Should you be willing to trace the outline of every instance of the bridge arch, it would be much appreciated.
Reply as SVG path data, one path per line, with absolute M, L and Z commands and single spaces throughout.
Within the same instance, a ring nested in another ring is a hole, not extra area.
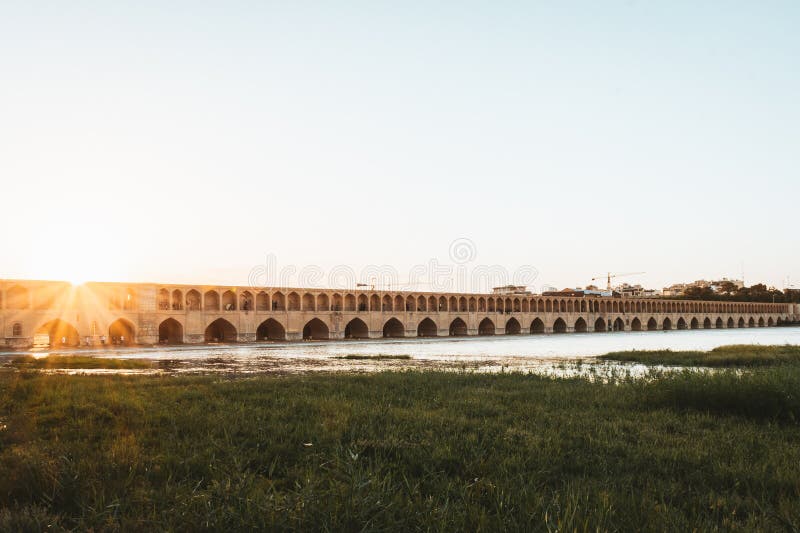
M 530 334 L 540 334 L 545 332 L 545 326 L 543 321 L 539 318 L 535 318 L 532 322 L 530 328 Z
M 521 333 L 521 326 L 517 319 L 512 317 L 506 322 L 505 329 L 505 335 L 517 335 Z
M 559 317 L 554 321 L 552 329 L 553 333 L 567 333 L 567 327 L 566 323 L 563 319 Z
M 269 318 L 261 323 L 258 327 L 256 333 L 256 340 L 261 341 L 269 340 L 272 341 L 279 341 L 286 340 L 286 331 L 284 326 L 280 322 L 273 318 Z
M 135 344 L 135 326 L 130 321 L 120 318 L 110 324 L 108 331 L 108 337 L 112 344 L 127 345 Z
M 222 318 L 218 318 L 208 325 L 205 330 L 205 342 L 237 342 L 237 329 L 229 322 Z
M 171 344 L 169 345 L 182 344 L 184 341 L 184 328 L 181 322 L 172 317 L 163 320 L 159 325 L 158 330 L 158 340 L 159 344 Z
M 461 318 L 457 317 L 450 323 L 449 330 L 449 336 L 466 336 L 468 333 L 467 329 L 467 325 Z
M 683 317 L 679 317 L 676 325 L 676 329 L 679 330 L 686 330 L 687 328 L 687 324 L 684 318 Z
M 721 329 L 724 327 L 724 323 L 721 317 L 717 317 L 716 321 L 715 322 L 715 326 L 717 329 Z
M 767 323 L 768 327 L 773 327 L 775 323 L 774 322 L 772 317 L 769 317 Z
M 703 329 L 712 329 L 712 323 L 710 318 L 708 317 L 706 317 L 703 322 Z
M 405 328 L 401 321 L 393 317 L 386 321 L 383 327 L 383 337 L 388 338 L 400 338 L 405 337 Z
M 753 317 L 750 317 L 748 321 L 748 327 L 752 328 L 755 327 L 755 321 Z
M 594 327 L 594 331 L 597 332 L 603 332 L 607 331 L 606 321 L 602 318 L 597 318 L 595 321 Z
M 303 332 L 303 339 L 312 340 L 324 340 L 328 339 L 330 334 L 328 325 L 319 318 L 313 318 L 304 325 Z
M 574 325 L 574 331 L 580 333 L 588 332 L 587 331 L 588 327 L 586 321 L 581 317 L 579 317 L 576 321 Z
M 479 324 L 478 330 L 478 334 L 482 336 L 489 336 L 495 334 L 495 326 L 492 320 L 487 317 L 482 320 Z
M 652 317 L 648 320 L 647 325 L 647 330 L 650 331 L 654 331 L 658 329 L 656 318 Z
M 359 318 L 354 318 L 346 324 L 344 332 L 345 339 L 364 339 L 369 338 L 369 329 L 366 323 Z
M 80 337 L 76 328 L 69 323 L 61 319 L 57 318 L 49 321 L 43 324 L 34 330 L 34 344 L 53 346 L 76 346 L 80 344 Z M 21 326 L 18 331 L 11 332 L 15 336 L 22 336 Z M 43 339 L 46 334 L 47 339 Z
M 743 317 L 740 317 L 737 324 L 738 328 L 743 328 L 747 326 Z
M 625 327 L 624 323 L 622 319 L 618 317 L 613 323 L 613 331 L 624 331 Z
M 631 322 L 631 330 L 634 331 L 642 331 L 642 325 L 640 320 L 638 317 L 634 317 L 632 321 Z
M 418 324 L 417 331 L 417 337 L 434 337 L 438 336 L 438 325 L 429 317 L 427 317 Z
M 765 322 L 763 317 L 759 317 L 758 323 L 758 327 L 763 327 L 765 326 Z
M 671 330 L 672 328 L 672 322 L 670 318 L 669 317 L 665 317 L 662 324 L 662 329 L 666 331 L 667 330 Z

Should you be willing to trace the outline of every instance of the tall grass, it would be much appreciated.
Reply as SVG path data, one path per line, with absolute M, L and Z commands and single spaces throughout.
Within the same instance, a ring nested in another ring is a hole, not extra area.
M 31 355 L 27 355 L 11 358 L 10 365 L 20 369 L 115 369 L 119 370 L 126 369 L 147 369 L 153 367 L 153 361 L 144 359 L 124 359 L 100 357 L 73 355 L 66 356 L 56 355 L 50 355 L 38 358 Z
M 697 366 L 718 367 L 731 367 L 742 366 L 746 367 L 769 366 L 790 363 L 800 363 L 800 346 L 793 345 L 775 346 L 743 345 L 729 345 L 715 348 L 709 351 L 679 351 L 665 350 L 609 352 L 598 359 L 628 362 L 633 362 L 650 365 Z
M 353 375 L 267 376 L 235 380 L 212 377 L 98 377 L 19 374 L 0 376 L 0 502 L 0 530 L 88 529 L 169 530 L 464 530 L 584 531 L 591 530 L 774 530 L 800 527 L 800 406 L 791 393 L 800 390 L 800 367 L 786 366 L 752 372 L 684 373 L 602 384 L 579 379 L 552 379 L 528 375 L 412 372 Z

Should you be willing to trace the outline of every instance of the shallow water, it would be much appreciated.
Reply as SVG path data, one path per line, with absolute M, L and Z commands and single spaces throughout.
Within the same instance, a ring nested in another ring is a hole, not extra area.
M 563 334 L 482 337 L 390 339 L 223 345 L 152 347 L 62 351 L 32 350 L 20 352 L 0 352 L 0 359 L 29 353 L 38 357 L 50 354 L 75 354 L 125 358 L 142 358 L 158 361 L 156 370 L 83 370 L 70 372 L 135 374 L 158 372 L 178 373 L 209 372 L 238 373 L 289 373 L 327 371 L 367 372 L 394 369 L 461 369 L 484 372 L 527 371 L 551 375 L 568 375 L 605 374 L 621 370 L 635 374 L 643 373 L 646 369 L 641 365 L 595 362 L 593 357 L 613 351 L 670 349 L 675 350 L 706 350 L 728 344 L 760 344 L 765 345 L 800 344 L 800 327 L 704 330 Z M 354 360 L 342 358 L 348 355 L 368 356 L 410 356 L 411 359 Z

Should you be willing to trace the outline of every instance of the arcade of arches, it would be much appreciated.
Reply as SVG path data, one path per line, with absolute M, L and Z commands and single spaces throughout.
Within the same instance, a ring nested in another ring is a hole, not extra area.
M 77 288 L 65 283 L 13 280 L 0 280 L 0 343 L 10 347 L 45 346 L 108 345 L 288 341 L 308 340 L 539 334 L 772 327 L 793 324 L 800 320 L 800 305 L 620 298 L 364 291 L 352 291 L 139 284 L 89 283 Z

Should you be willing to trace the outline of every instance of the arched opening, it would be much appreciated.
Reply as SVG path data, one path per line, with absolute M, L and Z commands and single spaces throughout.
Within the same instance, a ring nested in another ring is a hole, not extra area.
M 753 317 L 750 317 L 748 321 L 748 327 L 752 328 L 755 327 L 755 321 Z
M 324 293 L 317 296 L 317 311 L 330 311 L 330 301 L 328 295 Z
M 426 311 L 426 300 L 424 296 L 419 296 L 417 300 L 417 310 L 420 311 Z
M 260 324 L 257 329 L 256 334 L 256 339 L 259 341 L 263 341 L 267 340 L 272 341 L 281 341 L 286 339 L 285 329 L 281 323 L 274 319 L 270 318 Z
M 183 295 L 181 290 L 176 289 L 172 291 L 172 303 L 171 301 L 172 310 L 178 311 L 183 310 Z
M 763 327 L 765 326 L 765 322 L 763 318 L 764 317 L 760 317 L 758 321 L 758 327 Z
M 774 326 L 774 322 L 772 317 L 769 317 L 767 323 L 768 327 L 772 327 Z
M 109 326 L 108 336 L 112 344 L 119 345 L 131 345 L 135 343 L 135 332 L 133 324 L 123 319 L 118 319 Z
M 347 323 L 345 327 L 344 335 L 346 339 L 364 339 L 369 338 L 369 330 L 367 325 L 360 318 L 355 318 Z
M 672 323 L 669 317 L 666 318 L 665 317 L 662 325 L 662 329 L 665 330 L 671 330 L 672 328 Z
M 744 328 L 746 324 L 744 318 L 740 317 L 737 326 L 738 324 L 738 328 Z
M 12 337 L 22 337 L 23 335 L 23 328 L 21 323 L 17 322 L 12 325 L 12 334 L 11 332 Z
M 451 323 L 449 327 L 449 336 L 465 336 L 468 334 L 467 330 L 467 326 L 465 322 L 460 318 L 455 318 Z
M 733 328 L 735 327 L 735 323 L 733 318 L 731 317 L 730 316 L 727 322 L 727 328 Z
M 594 327 L 594 331 L 597 332 L 603 332 L 607 331 L 607 326 L 605 320 L 602 318 L 598 318 L 595 322 Z
M 545 332 L 545 326 L 542 320 L 536 317 L 532 322 L 530 328 L 530 334 L 540 334 Z
M 392 312 L 393 310 L 392 304 L 392 300 L 391 296 L 387 295 L 384 295 L 382 299 L 382 311 L 385 312 Z
M 417 330 L 417 337 L 436 337 L 438 334 L 438 328 L 434 321 L 429 318 L 424 318 L 419 324 Z
M 724 326 L 723 320 L 720 318 L 722 317 L 718 317 L 716 320 L 715 327 L 718 329 L 722 329 Z
M 272 295 L 271 302 L 271 307 L 273 311 L 282 311 L 286 309 L 286 299 L 282 292 L 277 292 Z
M 493 322 L 488 318 L 484 318 L 479 324 L 478 333 L 479 335 L 486 336 L 495 335 L 495 326 Z
M 173 318 L 168 318 L 160 323 L 158 328 L 159 342 L 161 344 L 182 344 L 184 340 L 184 332 L 183 327 L 180 322 L 179 322 Z
M 239 309 L 246 312 L 254 310 L 253 295 L 248 291 L 243 291 L 240 296 Z
M 647 330 L 649 331 L 653 331 L 657 330 L 657 323 L 655 319 L 656 318 L 651 317 L 648 321 L 647 326 Z
M 157 302 L 158 309 L 164 311 L 170 309 L 170 293 L 167 289 L 161 288 L 158 293 Z
M 380 304 L 380 297 L 376 294 L 372 294 L 369 299 L 370 310 L 373 311 L 378 311 L 381 309 Z
M 187 310 L 192 311 L 199 311 L 201 308 L 201 297 L 200 293 L 196 290 L 192 289 L 186 293 L 186 306 Z
M 703 325 L 703 329 L 712 329 L 712 323 L 710 319 L 711 318 L 706 317 L 704 320 Z
M 683 317 L 679 317 L 677 322 L 676 329 L 681 330 L 686 330 L 687 328 L 687 324 L 684 318 Z
M 234 292 L 230 290 L 226 290 L 222 296 L 222 303 L 224 311 L 234 311 L 237 309 L 236 302 L 236 296 Z
M 269 311 L 270 307 L 269 298 L 268 294 L 262 291 L 257 294 L 256 299 L 256 311 Z
M 344 302 L 344 311 L 356 311 L 356 297 L 352 294 L 346 294 Z
M 625 329 L 625 327 L 624 323 L 621 318 L 616 318 L 614 322 L 613 323 L 613 331 L 617 332 L 626 330 Z
M 405 329 L 402 323 L 396 318 L 390 318 L 385 324 L 383 328 L 383 337 L 390 338 L 401 338 L 405 336 Z
M 566 333 L 567 331 L 567 327 L 566 322 L 561 318 L 557 318 L 553 325 L 553 333 Z
M 76 346 L 80 344 L 80 338 L 77 329 L 70 324 L 60 319 L 56 319 L 46 323 L 38 328 L 34 333 L 34 345 L 41 346 Z M 13 331 L 13 336 L 17 337 L 22 336 L 21 324 L 17 331 Z
M 304 293 L 302 297 L 302 310 L 309 311 L 316 311 L 315 299 L 314 295 L 310 293 Z
M 638 318 L 634 318 L 631 322 L 631 331 L 640 331 L 642 330 L 642 326 L 641 322 Z
M 505 335 L 517 335 L 521 333 L 521 326 L 518 321 L 514 318 L 510 318 L 506 323 L 505 328 Z
M 342 311 L 344 307 L 343 299 L 341 295 L 337 293 L 335 293 L 332 298 L 332 310 L 335 311 Z
M 576 332 L 583 333 L 587 331 L 587 324 L 585 320 L 581 317 L 576 320 L 574 327 L 574 331 Z
M 205 341 L 210 343 L 221 342 L 237 342 L 237 332 L 235 327 L 225 319 L 219 318 L 209 324 L 205 330 Z
M 295 292 L 291 292 L 288 296 L 287 301 L 288 299 L 288 311 L 297 311 L 301 309 L 300 304 L 300 296 Z
M 305 324 L 303 331 L 303 339 L 312 340 L 324 340 L 329 338 L 329 328 L 323 321 L 317 318 L 314 318 Z
M 218 311 L 220 308 L 220 304 L 219 295 L 216 291 L 210 290 L 204 294 L 204 310 L 209 311 Z

